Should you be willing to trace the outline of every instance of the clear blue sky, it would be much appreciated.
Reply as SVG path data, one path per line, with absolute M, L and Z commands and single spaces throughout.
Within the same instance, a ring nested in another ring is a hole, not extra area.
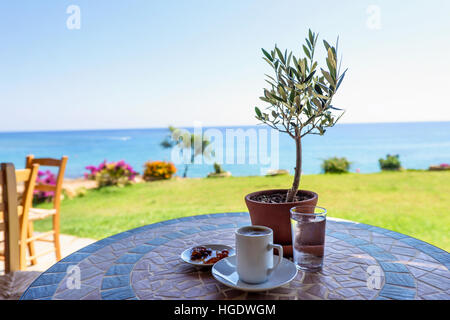
M 449 121 L 450 107 L 447 96 L 450 86 L 450 0 L 410 1 L 299 1 L 233 1 L 194 0 L 184 1 L 108 0 L 36 1 L 12 0 L 0 2 L 0 108 L 1 112 L 0 131 L 162 127 L 169 125 L 192 126 L 195 120 L 206 125 L 233 125 L 256 124 L 253 111 L 264 86 L 264 73 L 271 72 L 261 57 L 261 47 L 272 49 L 274 44 L 298 52 L 309 27 L 320 33 L 321 37 L 331 41 L 340 36 L 340 48 L 344 56 L 344 65 L 349 68 L 348 75 L 334 103 L 348 110 L 341 122 Z M 66 25 L 68 5 L 79 5 L 81 12 L 81 29 L 69 30 Z M 380 29 L 369 28 L 367 22 L 374 16 L 366 11 L 371 4 L 379 7 Z

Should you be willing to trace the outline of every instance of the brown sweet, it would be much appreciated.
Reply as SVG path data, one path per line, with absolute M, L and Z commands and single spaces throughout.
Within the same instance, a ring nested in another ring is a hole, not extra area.
M 196 261 L 201 260 L 202 263 L 207 264 L 215 263 L 220 260 L 229 256 L 229 251 L 225 249 L 223 250 L 219 250 L 213 251 L 212 249 L 201 246 L 192 249 L 191 254 L 191 259 L 192 261 Z

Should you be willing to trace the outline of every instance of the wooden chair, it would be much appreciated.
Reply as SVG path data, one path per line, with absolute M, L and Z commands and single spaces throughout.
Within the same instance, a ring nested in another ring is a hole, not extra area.
M 60 159 L 44 158 L 35 158 L 32 154 L 26 157 L 26 167 L 29 168 L 36 164 L 42 166 L 59 167 L 56 180 L 56 185 L 41 184 L 37 184 L 34 189 L 35 190 L 54 193 L 53 200 L 53 209 L 43 209 L 31 208 L 29 213 L 28 226 L 28 237 L 27 241 L 30 254 L 31 262 L 33 265 L 37 263 L 37 257 L 44 255 L 55 250 L 56 260 L 57 261 L 61 260 L 60 231 L 60 205 L 64 175 L 68 158 L 66 155 Z M 34 235 L 33 221 L 45 219 L 52 216 L 53 220 L 53 228 L 51 231 L 43 233 L 39 235 Z M 34 241 L 40 241 L 53 242 L 55 247 L 39 254 L 35 253 Z M 53 240 L 47 238 L 53 234 Z
M 5 241 L 5 275 L 0 275 L 0 300 L 18 300 L 26 289 L 40 274 L 40 272 L 32 271 L 20 271 L 20 222 L 18 209 L 16 175 L 13 164 L 9 163 L 2 163 L 0 166 L 0 187 L 2 191 L 0 197 L 0 228 L 3 232 Z M 2 223 L 1 217 L 5 217 Z
M 15 238 L 9 240 L 10 236 L 14 237 L 14 232 L 11 230 L 16 230 L 15 223 L 15 219 L 10 217 L 13 215 L 17 216 L 18 223 L 19 265 L 18 263 L 19 270 L 25 270 L 27 265 L 26 248 L 27 250 L 27 237 L 28 229 L 26 221 L 27 221 L 33 198 L 33 192 L 40 165 L 34 165 L 30 168 L 21 170 L 14 170 L 15 179 L 11 178 L 11 165 L 13 169 L 15 167 L 11 164 L 2 164 L 3 178 L 3 197 L 6 201 L 3 206 L 5 210 L 3 216 L 3 220 L 0 221 L 0 230 L 5 230 L 5 271 L 15 271 L 15 264 L 11 265 L 11 251 L 11 245 L 15 244 Z M 24 182 L 24 191 L 19 205 L 17 205 L 17 187 L 16 183 L 20 183 Z M 13 226 L 10 225 L 12 220 Z
M 19 244 L 19 218 L 17 210 L 17 191 L 14 165 L 10 163 L 2 163 L 0 170 L 0 184 L 2 191 L 2 202 L 0 202 L 0 212 L 3 212 L 3 222 L 0 222 L 0 231 L 4 231 L 4 247 L 5 269 L 6 274 L 20 270 L 19 259 L 20 261 Z

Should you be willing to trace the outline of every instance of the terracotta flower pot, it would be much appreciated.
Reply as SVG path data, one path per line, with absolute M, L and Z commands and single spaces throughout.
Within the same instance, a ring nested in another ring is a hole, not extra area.
M 252 225 L 259 225 L 266 226 L 272 229 L 274 233 L 274 243 L 279 244 L 283 246 L 284 256 L 288 257 L 292 256 L 292 243 L 290 217 L 290 208 L 298 206 L 316 206 L 318 200 L 318 196 L 315 192 L 304 190 L 299 190 L 297 194 L 310 195 L 309 199 L 297 202 L 283 203 L 267 203 L 259 202 L 249 199 L 255 196 L 262 195 L 267 195 L 277 193 L 285 193 L 288 191 L 284 189 L 279 189 L 275 190 L 265 190 L 249 194 L 245 196 L 245 201 L 249 211 Z

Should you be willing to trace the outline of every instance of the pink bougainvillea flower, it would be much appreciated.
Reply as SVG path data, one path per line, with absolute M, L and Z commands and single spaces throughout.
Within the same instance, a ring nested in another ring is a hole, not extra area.
M 36 180 L 37 185 L 38 184 L 42 184 L 55 185 L 56 183 L 56 177 L 50 170 L 46 170 L 45 172 L 40 171 Z M 54 196 L 54 192 L 44 192 L 36 190 L 35 189 L 34 194 L 35 198 L 40 201 L 44 201 L 49 200 Z

